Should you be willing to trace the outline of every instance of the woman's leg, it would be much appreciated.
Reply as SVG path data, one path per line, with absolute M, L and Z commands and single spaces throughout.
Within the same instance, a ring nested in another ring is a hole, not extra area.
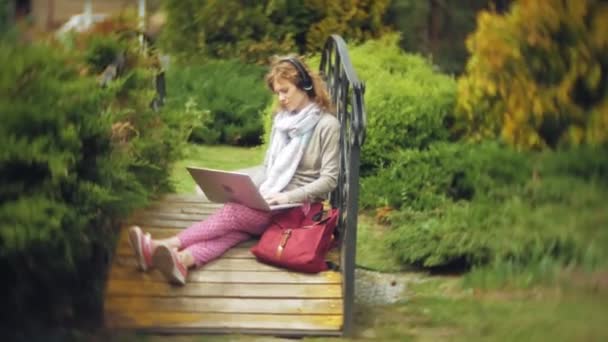
M 230 248 L 239 243 L 247 240 L 253 235 L 258 235 L 262 233 L 270 223 L 272 215 L 270 212 L 264 212 L 252 209 L 236 203 L 227 203 L 218 214 L 206 221 L 201 223 L 203 226 L 194 226 L 181 232 L 178 236 L 181 242 L 183 250 L 179 254 L 184 265 L 191 266 L 199 266 L 208 262 L 220 256 Z M 204 230 L 215 229 L 215 232 L 223 232 L 223 235 L 217 234 L 213 234 Z
M 271 218 L 271 213 L 258 211 L 236 204 L 227 204 L 219 212 L 208 219 L 181 232 L 178 236 L 182 250 L 181 253 L 165 245 L 159 245 L 157 251 L 154 255 L 154 263 L 169 282 L 182 285 L 186 283 L 189 267 L 202 265 L 218 257 L 235 245 L 250 238 L 250 234 L 260 234 L 269 225 Z
M 180 250 L 192 245 L 205 241 L 212 240 L 225 235 L 229 232 L 236 231 L 246 232 L 252 234 L 260 234 L 266 226 L 270 223 L 271 213 L 257 210 L 235 203 L 226 203 L 222 208 L 204 220 L 193 225 L 177 234 L 177 236 L 167 241 Z
M 179 253 L 179 260 L 187 267 L 193 266 L 198 267 L 211 261 L 219 257 L 232 247 L 251 238 L 251 235 L 247 233 L 239 231 L 231 231 L 220 237 L 214 239 L 198 242 L 187 247 Z
M 181 285 L 186 284 L 188 275 L 188 269 L 193 266 L 199 266 L 208 262 L 218 257 L 225 252 L 231 247 L 250 238 L 250 234 L 239 231 L 231 231 L 220 237 L 210 240 L 202 241 L 189 246 L 184 250 L 177 252 L 165 245 L 160 245 L 153 257 L 153 262 L 163 275 L 169 282 Z
M 194 224 L 182 231 L 177 235 L 163 239 L 152 239 L 150 242 L 150 248 L 152 252 L 160 245 L 165 245 L 171 248 L 180 250 L 190 245 L 210 238 L 217 234 L 220 235 L 227 229 L 229 229 L 229 224 L 228 220 L 222 219 L 226 214 L 226 206 L 231 206 L 231 203 L 228 203 L 204 220 Z

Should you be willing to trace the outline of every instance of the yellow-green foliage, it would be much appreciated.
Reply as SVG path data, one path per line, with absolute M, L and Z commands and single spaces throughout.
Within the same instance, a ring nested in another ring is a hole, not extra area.
M 383 22 L 383 16 L 387 9 L 390 1 L 386 0 L 343 0 L 339 1 L 331 0 L 304 0 L 305 6 L 313 11 L 316 15 L 320 17 L 319 21 L 313 23 L 308 30 L 306 37 L 306 42 L 307 50 L 312 51 L 320 50 L 328 36 L 332 34 L 339 34 L 350 41 L 361 41 L 378 37 L 383 33 L 387 31 L 387 27 Z
M 225 58 L 238 58 L 250 62 L 266 62 L 268 57 L 273 54 L 285 54 L 291 52 L 301 53 L 319 51 L 329 35 L 335 33 L 343 35 L 345 39 L 360 41 L 373 37 L 377 37 L 388 29 L 382 20 L 388 7 L 389 0 L 275 0 L 253 1 L 228 0 L 220 1 L 180 0 L 168 0 L 163 3 L 167 16 L 167 23 L 163 31 L 162 44 L 165 50 L 183 61 L 197 61 L 206 57 Z
M 523 0 L 514 4 L 505 16 L 489 12 L 480 12 L 477 30 L 467 39 L 467 47 L 472 56 L 467 64 L 466 73 L 458 82 L 458 100 L 457 109 L 460 127 L 475 140 L 490 136 L 497 136 L 514 145 L 525 148 L 537 148 L 584 144 L 600 145 L 608 143 L 608 3 L 595 0 Z

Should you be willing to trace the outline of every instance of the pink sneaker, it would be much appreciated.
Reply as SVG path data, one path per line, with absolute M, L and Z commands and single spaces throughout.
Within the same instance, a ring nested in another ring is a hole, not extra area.
M 168 281 L 175 284 L 185 285 L 188 272 L 187 268 L 180 262 L 176 251 L 165 245 L 159 245 L 156 249 L 153 255 L 153 263 L 161 272 Z
M 140 227 L 136 226 L 131 226 L 129 229 L 129 240 L 132 247 L 134 251 L 139 267 L 142 271 L 146 271 L 152 267 L 152 258 L 151 239 L 150 234 L 144 234 Z

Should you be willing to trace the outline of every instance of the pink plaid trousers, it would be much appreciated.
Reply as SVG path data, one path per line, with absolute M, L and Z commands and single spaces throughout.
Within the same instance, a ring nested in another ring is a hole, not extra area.
M 247 240 L 253 235 L 261 235 L 270 224 L 272 215 L 270 212 L 259 211 L 236 203 L 226 203 L 223 207 L 203 221 L 196 223 L 184 230 L 180 232 L 177 236 L 180 242 L 180 249 L 189 251 L 195 259 L 195 263 L 197 267 L 209 262 L 220 256 L 229 249 L 239 243 Z

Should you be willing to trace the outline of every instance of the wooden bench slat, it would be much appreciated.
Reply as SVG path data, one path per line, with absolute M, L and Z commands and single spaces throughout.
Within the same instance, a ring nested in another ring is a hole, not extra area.
M 165 227 L 150 225 L 138 225 L 145 233 L 150 233 L 153 239 L 161 239 L 168 238 L 174 236 L 180 231 L 173 227 Z M 125 224 L 121 230 L 119 238 L 119 244 L 129 244 L 128 237 L 128 231 L 126 228 L 130 225 Z
M 192 203 L 166 202 L 153 202 L 142 210 L 155 210 L 167 212 L 195 213 L 200 212 L 213 212 L 217 210 L 223 206 L 223 204 L 213 203 L 208 202 Z
M 161 227 L 165 228 L 182 229 L 187 228 L 195 223 L 200 222 L 197 220 L 183 220 L 159 219 L 151 217 L 143 218 L 136 218 L 131 218 L 124 223 L 127 225 L 150 226 Z
M 184 203 L 210 203 L 208 199 L 204 196 L 199 195 L 195 194 L 167 194 L 158 198 L 155 202 L 161 202 Z
M 246 284 L 250 283 L 267 284 L 341 284 L 342 280 L 342 275 L 338 272 L 330 271 L 312 275 L 285 271 L 279 272 L 251 271 L 211 271 L 195 270 L 189 273 L 188 278 L 188 283 L 199 283 L 203 282 L 214 283 L 237 283 Z M 154 270 L 147 272 L 142 272 L 132 267 L 123 267 L 114 265 L 111 269 L 109 277 L 113 279 L 141 281 L 149 280 L 160 281 L 166 281 L 160 272 Z
M 258 262 L 255 258 L 241 259 L 236 259 L 220 258 L 200 267 L 192 272 L 217 271 L 254 271 L 277 272 L 282 272 L 285 270 L 283 269 Z M 114 257 L 113 264 L 118 266 L 136 268 L 137 266 L 137 262 L 133 256 L 121 256 L 119 255 Z
M 105 302 L 105 308 L 110 312 L 173 312 L 230 313 L 253 314 L 332 314 L 336 315 L 341 313 L 342 305 L 342 299 L 305 299 L 265 298 L 261 299 L 255 298 L 224 298 L 176 297 L 149 297 L 132 296 L 128 297 L 108 297 Z
M 140 211 L 134 214 L 131 218 L 132 221 L 140 220 L 153 219 L 169 220 L 184 221 L 202 221 L 212 213 L 187 213 L 169 212 L 159 211 Z
M 266 331 L 273 329 L 282 331 L 291 330 L 313 331 L 317 333 L 340 331 L 343 321 L 342 315 L 289 315 L 251 314 L 198 313 L 170 312 L 123 312 L 117 313 L 107 312 L 105 318 L 106 325 L 110 328 L 130 328 L 141 329 L 150 328 L 157 330 L 181 328 L 210 329 L 225 329 L 232 331 L 239 329 L 260 329 Z
M 245 245 L 241 246 L 234 247 L 222 255 L 220 259 L 255 259 L 255 256 L 250 252 L 250 248 L 252 247 L 256 240 L 252 240 L 245 243 Z M 116 256 L 125 257 L 135 257 L 132 249 L 128 243 L 118 245 L 115 253 Z M 331 261 L 339 265 L 340 253 L 338 249 L 333 249 L 327 256 L 327 260 Z
M 256 239 L 252 239 L 241 243 L 227 251 L 225 254 L 221 256 L 221 259 L 256 259 L 250 251 L 250 249 L 259 241 Z M 128 233 L 126 229 L 123 229 L 120 234 L 119 240 L 117 244 L 115 255 L 120 258 L 126 258 L 135 256 L 128 240 Z M 154 227 L 150 228 L 144 226 L 142 228 L 145 232 L 149 232 L 154 239 L 164 239 L 173 236 L 179 232 L 175 229 L 169 228 L 158 228 Z M 327 259 L 335 263 L 339 264 L 340 252 L 336 248 L 328 254 Z
M 106 297 L 125 296 L 145 296 L 168 297 L 233 297 L 238 298 L 242 297 L 255 298 L 342 298 L 342 290 L 340 284 L 257 284 L 253 283 L 244 285 L 240 283 L 235 284 L 225 283 L 190 283 L 185 286 L 175 286 L 163 281 L 159 282 L 148 280 L 130 280 L 110 279 L 106 291 Z
M 250 247 L 233 247 L 221 256 L 222 259 L 254 259 L 255 257 L 250 251 Z M 116 250 L 115 255 L 123 257 L 133 257 L 134 253 L 131 247 L 128 243 L 118 245 Z

